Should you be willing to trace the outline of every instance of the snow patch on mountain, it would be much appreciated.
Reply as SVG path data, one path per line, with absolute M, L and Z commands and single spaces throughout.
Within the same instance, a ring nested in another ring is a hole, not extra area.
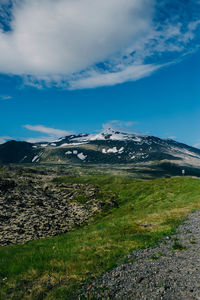
M 32 162 L 35 162 L 39 157 L 37 154 L 32 160 Z
M 72 153 L 72 151 L 68 151 L 64 153 L 67 155 L 71 155 Z
M 115 153 L 122 154 L 124 151 L 124 147 L 121 147 L 118 151 L 117 147 L 114 147 L 112 148 L 107 149 L 103 148 L 102 151 L 103 154 Z
M 65 143 L 59 146 L 61 148 L 69 146 L 77 146 L 87 144 L 87 142 L 79 142 L 75 143 L 76 142 L 72 143 Z
M 200 155 L 197 154 L 197 153 L 190 151 L 187 149 L 182 148 L 174 147 L 171 146 L 168 151 L 169 153 L 173 153 L 173 154 L 175 157 L 179 157 L 183 159 L 189 160 L 191 157 L 191 159 L 193 158 L 200 159 Z
M 114 147 L 109 149 L 108 148 L 107 153 L 118 153 L 118 151 L 116 147 Z
M 69 151 L 65 152 L 65 155 L 76 155 L 80 160 L 84 161 L 87 157 L 87 155 L 84 155 L 83 152 L 79 153 L 78 152 L 77 150 L 72 150 L 74 151 Z
M 60 142 L 65 139 L 65 137 L 61 137 L 63 138 L 60 138 L 56 140 L 53 141 L 53 143 L 57 143 Z
M 84 153 L 80 153 L 76 155 L 78 156 L 77 157 L 81 160 L 85 160 L 87 157 L 87 155 L 82 154 Z

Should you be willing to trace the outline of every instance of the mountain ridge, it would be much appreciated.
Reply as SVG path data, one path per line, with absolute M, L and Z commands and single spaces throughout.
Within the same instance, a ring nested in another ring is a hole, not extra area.
M 83 133 L 75 135 L 74 134 L 62 137 L 52 142 L 30 143 L 26 142 L 10 141 L 0 145 L 0 164 L 17 163 L 44 164 L 72 164 L 76 163 L 81 164 L 89 164 L 98 165 L 102 164 L 119 165 L 137 165 L 154 166 L 156 164 L 162 164 L 167 162 L 176 165 L 180 168 L 188 168 L 200 171 L 200 149 L 195 148 L 171 139 L 162 139 L 158 137 L 126 132 L 109 128 L 96 134 L 89 134 Z

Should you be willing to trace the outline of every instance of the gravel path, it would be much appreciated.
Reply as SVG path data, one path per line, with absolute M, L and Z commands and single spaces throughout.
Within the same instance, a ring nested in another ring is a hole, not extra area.
M 126 257 L 128 262 L 114 269 L 110 272 L 106 273 L 99 279 L 90 284 L 85 291 L 84 295 L 81 299 L 87 298 L 88 299 L 114 299 L 155 300 L 153 299 L 188 300 L 193 299 L 200 300 L 200 211 L 190 215 L 186 221 L 178 228 L 175 235 L 166 238 L 159 246 L 143 250 L 135 251 Z M 177 249 L 182 247 L 182 251 Z

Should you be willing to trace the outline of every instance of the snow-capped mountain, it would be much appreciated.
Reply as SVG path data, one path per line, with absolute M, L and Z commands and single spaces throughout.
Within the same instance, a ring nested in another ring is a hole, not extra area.
M 85 134 L 71 135 L 61 138 L 50 143 L 38 143 L 34 144 L 23 142 L 10 141 L 0 146 L 0 163 L 33 163 L 31 164 L 46 163 L 60 164 L 71 163 L 104 164 L 152 164 L 169 161 L 182 167 L 187 166 L 194 168 L 200 168 L 200 150 L 196 148 L 168 139 L 162 139 L 152 136 L 148 136 L 118 131 L 110 128 L 103 131 L 97 134 Z
M 95 141 L 109 141 L 107 140 L 114 141 L 134 141 L 138 142 L 141 141 L 141 137 L 135 134 L 120 132 L 110 128 L 107 129 L 97 134 L 88 134 L 70 135 L 59 139 L 52 142 L 53 143 L 45 144 L 42 145 L 46 146 L 50 145 L 53 146 L 60 146 L 64 147 L 65 146 L 85 144 Z

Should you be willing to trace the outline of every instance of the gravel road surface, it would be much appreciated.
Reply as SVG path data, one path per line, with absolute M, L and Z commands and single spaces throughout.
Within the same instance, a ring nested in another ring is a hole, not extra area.
M 85 290 L 82 296 L 88 299 L 113 299 L 156 300 L 166 299 L 175 300 L 200 300 L 200 210 L 190 215 L 186 221 L 181 224 L 178 228 L 175 235 L 165 238 L 159 246 L 152 248 L 132 252 L 127 258 L 127 263 L 120 266 L 105 274 L 100 278 L 92 282 Z

